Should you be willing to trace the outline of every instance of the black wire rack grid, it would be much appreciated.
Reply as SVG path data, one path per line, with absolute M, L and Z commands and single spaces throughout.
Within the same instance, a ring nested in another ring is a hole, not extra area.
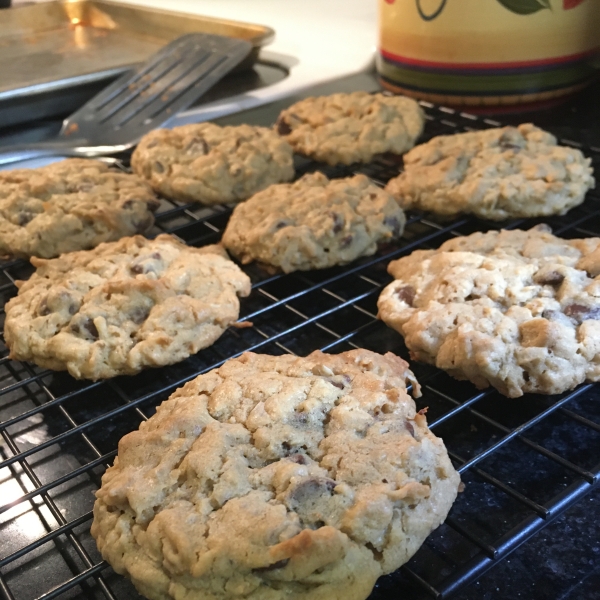
M 256 266 L 244 267 L 253 281 L 253 293 L 242 302 L 241 320 L 252 321 L 252 328 L 230 328 L 217 343 L 178 365 L 95 383 L 75 381 L 67 375 L 10 360 L 3 338 L 0 342 L 0 595 L 5 600 L 86 598 L 115 600 L 139 597 L 128 580 L 115 574 L 100 556 L 89 532 L 95 491 L 99 486 L 102 473 L 115 457 L 118 439 L 152 415 L 157 405 L 188 380 L 245 351 L 304 355 L 316 349 L 335 353 L 362 346 L 378 352 L 392 351 L 408 360 L 402 337 L 376 319 L 376 299 L 390 279 L 385 270 L 390 260 L 420 248 L 434 248 L 451 237 L 500 226 L 467 217 L 444 223 L 421 214 L 411 214 L 401 241 L 348 266 L 319 271 L 272 275 Z M 469 383 L 456 381 L 434 367 L 410 363 L 425 390 L 417 408 L 427 407 L 430 426 L 444 441 L 465 485 L 445 523 L 435 531 L 407 565 L 378 581 L 371 600 L 397 599 L 400 589 L 405 599 L 446 598 L 487 571 L 599 484 L 600 471 L 600 388 L 589 384 L 559 396 L 530 395 L 511 401 L 492 390 L 478 391 Z M 162 200 L 153 234 L 169 231 L 194 246 L 218 242 L 232 208 L 224 206 L 207 208 Z M 600 195 L 590 191 L 585 203 L 564 216 L 544 220 L 565 237 L 600 236 Z M 426 137 L 500 125 L 494 121 L 423 103 L 427 114 Z M 399 171 L 398 161 L 384 157 L 372 164 L 355 168 L 324 168 L 308 161 L 298 162 L 299 174 L 320 168 L 333 178 L 361 171 L 382 184 Z M 15 280 L 27 278 L 33 269 L 23 260 L 0 263 L 0 306 L 16 293 Z M 560 140 L 565 144 L 581 148 L 599 166 L 600 148 L 584 147 L 575 140 Z M 521 220 L 501 224 L 505 227 L 529 227 L 539 221 Z

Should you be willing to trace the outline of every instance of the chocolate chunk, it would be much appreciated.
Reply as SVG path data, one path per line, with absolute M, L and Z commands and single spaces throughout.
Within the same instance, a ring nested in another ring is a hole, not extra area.
M 520 141 L 514 138 L 514 135 L 510 134 L 515 131 L 513 127 L 509 130 L 501 135 L 498 141 L 499 147 L 503 150 L 514 150 L 518 151 L 524 146 L 518 142 Z
M 291 418 L 291 422 L 292 421 L 294 425 L 302 427 L 306 425 L 308 422 L 309 418 L 307 413 L 303 412 L 295 412 Z
M 294 487 L 289 496 L 289 502 L 293 509 L 297 509 L 303 505 L 312 503 L 324 496 L 330 496 L 337 485 L 335 481 L 331 479 L 323 477 L 310 477 L 302 481 Z
M 144 322 L 148 317 L 150 311 L 144 307 L 136 307 L 130 312 L 130 317 L 133 322 L 138 325 Z
M 340 214 L 333 212 L 329 212 L 328 214 L 333 221 L 333 226 L 332 230 L 334 234 L 339 232 L 343 230 L 344 224 L 344 218 Z
M 145 274 L 150 272 L 157 273 L 156 265 L 152 261 L 152 259 L 156 260 L 160 260 L 162 258 L 161 254 L 157 252 L 153 252 L 150 256 L 147 255 L 143 256 L 139 256 L 138 258 L 131 262 L 129 268 L 132 273 L 137 274 Z
M 24 212 L 19 212 L 17 218 L 17 224 L 20 226 L 24 226 L 28 224 L 35 216 L 35 215 L 30 212 L 22 211 Z
M 291 455 L 287 458 L 293 462 L 297 464 L 306 465 L 307 461 L 305 455 L 298 453 Z
M 208 154 L 210 149 L 208 144 L 204 138 L 195 138 L 188 144 L 185 150 L 187 154 L 193 154 L 204 155 Z
M 338 375 L 327 379 L 331 384 L 338 388 L 344 390 L 351 380 L 350 376 L 345 374 L 341 374 L 343 375 Z
M 67 306 L 67 310 L 71 316 L 72 315 L 76 314 L 79 309 L 80 304 L 68 291 L 64 291 L 60 293 L 59 300 L 61 307 Z
M 510 150 L 519 151 L 522 147 L 518 145 L 513 143 L 507 142 L 509 141 L 503 142 L 501 141 L 499 145 L 502 150 Z
M 79 303 L 75 300 L 71 294 L 66 291 L 60 293 L 59 298 L 51 297 L 50 302 L 48 302 L 49 298 L 47 296 L 40 304 L 38 310 L 38 316 L 46 316 L 53 312 L 56 312 L 66 307 L 70 315 L 76 314 L 79 308 Z
M 99 333 L 92 319 L 88 317 L 83 317 L 75 322 L 71 324 L 70 328 L 72 332 L 82 335 L 88 339 L 97 340 L 99 337 Z
M 586 320 L 600 320 L 600 306 L 590 307 L 575 303 L 565 307 L 563 312 L 567 316 L 573 319 L 579 324 Z
M 406 420 L 405 423 L 405 427 L 412 437 L 415 438 L 415 433 L 413 424 L 408 420 Z
M 559 285 L 565 280 L 565 276 L 560 273 L 556 271 L 551 271 L 536 279 L 537 283 L 544 285 Z
M 289 225 L 289 223 L 285 221 L 281 220 L 283 221 L 279 221 L 274 225 L 274 229 L 277 230 L 281 229 Z
M 253 572 L 258 573 L 262 572 L 266 572 L 278 569 L 283 568 L 289 563 L 289 559 L 283 559 L 265 567 L 261 567 L 252 569 Z
M 402 301 L 406 303 L 412 307 L 416 294 L 415 289 L 411 286 L 405 286 L 400 288 L 395 291 L 395 295 Z
M 289 510 L 297 514 L 303 527 L 308 527 L 312 529 L 317 529 L 327 524 L 331 518 L 334 511 L 337 498 L 334 494 L 334 490 L 337 484 L 334 480 L 326 477 L 307 477 L 294 485 L 291 485 L 286 494 L 285 504 Z
M 292 130 L 286 121 L 282 119 L 278 119 L 276 124 L 276 128 L 279 135 L 284 135 L 282 136 L 289 135 L 292 131 Z
M 84 321 L 83 326 L 84 328 L 89 334 L 92 338 L 97 339 L 99 338 L 99 333 L 96 326 L 93 321 L 93 320 L 88 318 Z
M 340 247 L 343 248 L 350 246 L 354 238 L 351 234 L 348 234 L 340 240 Z
M 383 222 L 384 225 L 392 229 L 392 233 L 394 237 L 399 237 L 401 229 L 400 220 L 396 217 L 386 217 Z
M 162 173 L 166 171 L 165 167 L 161 162 L 157 161 L 155 161 L 154 164 L 154 170 L 158 173 Z

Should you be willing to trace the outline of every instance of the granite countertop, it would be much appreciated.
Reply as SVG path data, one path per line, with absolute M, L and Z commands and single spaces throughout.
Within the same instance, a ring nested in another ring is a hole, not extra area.
M 564 513 L 556 520 L 488 572 L 454 596 L 454 600 L 513 600 L 517 599 L 532 600 L 596 600 L 600 598 L 600 490 L 596 489 Z

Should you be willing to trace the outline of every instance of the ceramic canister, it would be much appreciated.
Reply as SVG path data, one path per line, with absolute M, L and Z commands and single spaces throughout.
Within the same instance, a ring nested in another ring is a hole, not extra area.
M 488 107 L 550 102 L 577 91 L 586 85 L 597 72 L 600 43 L 600 0 L 379 0 L 380 42 L 378 57 L 378 70 L 382 85 L 392 91 L 442 104 Z

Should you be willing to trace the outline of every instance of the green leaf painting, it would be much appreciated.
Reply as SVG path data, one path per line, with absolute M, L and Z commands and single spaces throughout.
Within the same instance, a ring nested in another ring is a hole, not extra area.
M 543 9 L 551 9 L 550 0 L 498 0 L 505 8 L 517 14 L 526 15 L 531 14 Z

